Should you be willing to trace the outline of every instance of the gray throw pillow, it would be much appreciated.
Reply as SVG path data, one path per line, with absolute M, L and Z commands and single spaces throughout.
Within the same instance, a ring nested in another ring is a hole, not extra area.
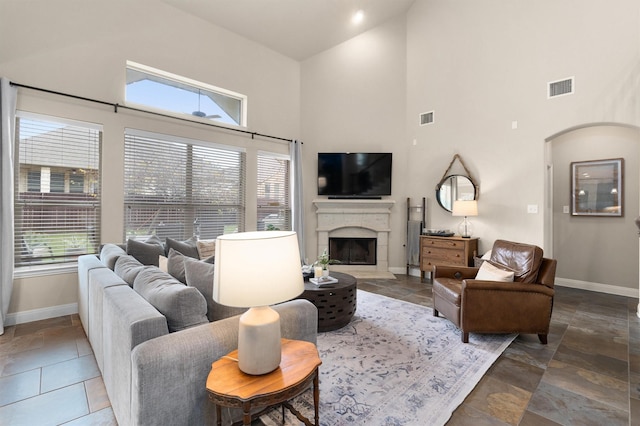
M 164 255 L 165 253 L 164 247 L 161 241 L 157 236 L 153 235 L 150 238 L 143 242 L 131 239 L 127 240 L 127 253 L 133 256 L 144 265 L 148 265 L 159 266 L 159 256 Z
M 186 286 L 156 267 L 147 266 L 135 277 L 133 288 L 139 294 L 159 311 L 166 319 L 170 333 L 198 325 L 208 323 L 207 314 L 207 304 L 202 294 L 195 288 Z
M 197 240 L 194 236 L 184 241 L 178 241 L 168 237 L 166 239 L 166 255 L 168 256 L 170 249 L 173 249 L 183 254 L 183 255 L 198 259 L 199 258 L 199 254 L 197 246 Z
M 139 273 L 143 270 L 145 266 L 132 256 L 126 255 L 118 258 L 115 265 L 114 272 L 132 287 L 135 279 Z
M 100 254 L 100 258 L 102 263 L 112 270 L 114 270 L 116 262 L 120 256 L 123 256 L 127 254 L 122 248 L 117 245 L 108 243 L 103 245 Z
M 248 309 L 225 306 L 218 303 L 213 300 L 213 285 L 214 265 L 206 262 L 184 257 L 184 266 L 187 286 L 195 287 L 203 294 L 207 304 L 207 316 L 210 322 L 215 321 L 244 313 Z
M 167 264 L 167 272 L 182 283 L 186 284 L 185 272 L 185 268 L 183 259 L 188 257 L 177 251 L 172 248 L 169 250 Z

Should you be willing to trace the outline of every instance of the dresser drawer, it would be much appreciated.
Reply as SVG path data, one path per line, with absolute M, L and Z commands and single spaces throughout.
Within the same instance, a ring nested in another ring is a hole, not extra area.
M 466 264 L 466 259 L 464 249 L 459 250 L 451 249 L 431 248 L 426 248 L 424 253 L 425 259 L 431 260 L 442 263 L 457 264 Z
M 432 271 L 433 265 L 446 266 L 471 266 L 473 258 L 477 251 L 478 238 L 443 237 L 421 236 L 420 253 L 420 268 L 422 272 Z
M 465 243 L 462 241 L 456 240 L 450 239 L 452 240 L 442 239 L 432 239 L 422 238 L 422 245 L 425 250 L 431 247 L 436 248 L 451 249 L 455 249 L 457 248 L 464 251 Z

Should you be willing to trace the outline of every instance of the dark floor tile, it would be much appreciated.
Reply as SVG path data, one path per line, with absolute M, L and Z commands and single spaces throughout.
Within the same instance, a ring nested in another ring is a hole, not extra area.
M 640 426 L 640 399 L 634 398 L 632 397 L 630 400 L 630 404 L 629 425 L 632 426 Z
M 110 404 L 104 383 L 103 378 L 101 376 L 85 381 L 85 386 L 90 412 L 100 411 L 105 408 L 110 407 Z
M 519 388 L 501 381 L 489 376 L 484 376 L 471 393 L 465 398 L 464 404 L 508 424 L 516 425 L 524 413 L 531 397 L 531 393 Z
M 542 379 L 542 382 L 571 392 L 589 399 L 603 403 L 622 411 L 628 410 L 629 398 L 627 380 L 623 381 L 618 379 L 563 363 L 554 359 L 550 363 Z
M 561 424 L 541 416 L 535 413 L 529 412 L 531 411 L 526 411 L 521 420 L 518 426 L 561 426 Z
M 447 423 L 447 426 L 506 426 L 510 424 L 499 420 L 495 418 L 464 403 L 456 409 Z
M 544 369 L 506 357 L 500 357 L 487 372 L 487 375 L 503 382 L 527 391 L 533 393 L 537 387 L 544 373 Z
M 599 334 L 599 333 L 572 326 L 569 326 L 563 338 L 563 345 L 573 350 L 587 354 L 596 354 L 618 359 L 623 361 L 628 362 L 628 345 L 626 341 L 615 336 Z
M 614 408 L 601 402 L 592 400 L 564 389 L 542 382 L 532 397 L 527 410 L 533 413 L 563 425 L 600 426 L 604 425 L 611 426 L 620 426 L 628 424 L 628 413 Z
M 553 359 L 568 364 L 587 370 L 614 377 L 620 380 L 627 381 L 629 373 L 629 363 L 625 361 L 596 353 L 586 353 L 572 348 L 563 344 L 561 344 L 555 354 Z

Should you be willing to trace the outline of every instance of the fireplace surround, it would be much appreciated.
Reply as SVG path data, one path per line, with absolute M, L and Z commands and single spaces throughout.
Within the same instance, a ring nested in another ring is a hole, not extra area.
M 396 201 L 391 200 L 343 199 L 317 199 L 313 201 L 316 208 L 317 226 L 317 253 L 322 253 L 325 249 L 329 250 L 329 238 L 375 239 L 375 264 L 332 265 L 331 269 L 338 271 L 379 271 L 388 272 L 389 265 L 388 258 L 389 248 L 388 243 L 389 239 L 391 210 Z

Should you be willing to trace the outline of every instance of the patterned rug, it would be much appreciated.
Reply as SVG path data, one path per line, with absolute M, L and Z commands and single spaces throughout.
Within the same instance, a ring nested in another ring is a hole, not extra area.
M 459 330 L 450 322 L 442 317 L 434 318 L 430 308 L 358 290 L 357 312 L 350 324 L 339 330 L 318 334 L 318 348 L 323 363 L 320 367 L 320 424 L 328 426 L 347 425 L 443 425 L 508 345 L 513 341 L 515 335 L 483 335 L 471 334 L 468 344 L 462 344 Z M 311 390 L 292 401 L 295 407 L 313 421 L 313 400 Z M 260 417 L 266 426 L 282 425 L 282 414 L 278 408 Z M 302 423 L 287 411 L 287 425 L 297 425 Z

